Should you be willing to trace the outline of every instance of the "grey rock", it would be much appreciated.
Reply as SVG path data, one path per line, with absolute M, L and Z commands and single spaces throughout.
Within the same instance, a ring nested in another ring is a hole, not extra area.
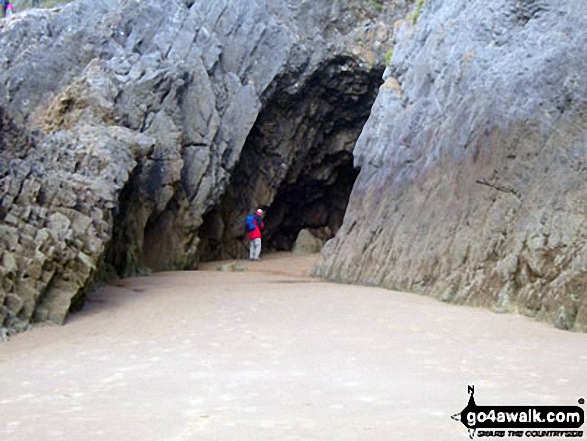
M 220 204 L 255 123 L 272 102 L 296 90 L 304 91 L 317 72 L 344 58 L 375 78 L 385 55 L 372 49 L 376 37 L 390 38 L 383 21 L 366 34 L 356 23 L 373 14 L 369 2 L 336 3 L 324 0 L 312 2 L 252 0 L 137 2 L 133 0 L 81 0 L 53 9 L 24 11 L 13 19 L 0 21 L 0 134 L 0 326 L 15 332 L 32 322 L 50 320 L 61 324 L 71 310 L 82 306 L 85 293 L 95 280 L 114 274 L 128 276 L 152 270 L 195 268 L 201 255 L 200 232 L 204 216 Z M 271 191 L 262 185 L 254 198 L 273 198 L 280 183 L 305 172 L 296 156 L 304 157 L 305 147 L 291 150 L 291 141 L 278 152 L 288 166 L 271 177 Z M 349 152 L 358 132 L 349 137 L 338 134 L 331 152 Z M 365 93 L 364 85 L 355 90 L 347 83 L 355 97 Z M 314 169 L 317 179 L 327 179 L 327 173 Z M 293 136 L 296 127 L 290 126 L 287 131 Z
M 336 280 L 372 284 L 431 295 L 447 301 L 505 309 L 545 319 L 564 329 L 587 330 L 587 221 L 585 215 L 587 128 L 587 4 L 581 0 L 469 2 L 464 0 L 428 0 L 416 25 L 406 22 L 399 29 L 392 62 L 372 112 L 355 149 L 355 164 L 361 167 L 342 229 L 326 246 L 316 273 Z

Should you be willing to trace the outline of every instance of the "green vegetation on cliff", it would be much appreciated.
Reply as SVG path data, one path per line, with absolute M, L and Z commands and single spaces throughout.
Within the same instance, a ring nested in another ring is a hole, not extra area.
M 412 24 L 416 24 L 419 18 L 426 0 L 417 0 L 415 9 L 412 15 Z
M 73 0 L 39 0 L 37 7 L 42 8 L 51 8 L 62 4 L 66 4 L 71 2 Z M 17 12 L 20 11 L 33 8 L 33 0 L 14 0 L 13 3 Z

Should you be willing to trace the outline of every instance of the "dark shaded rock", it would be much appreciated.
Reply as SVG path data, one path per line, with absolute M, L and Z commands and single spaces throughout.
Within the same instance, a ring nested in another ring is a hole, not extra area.
M 290 251 L 301 229 L 327 227 L 335 232 L 341 225 L 349 195 L 358 172 L 352 166 L 352 150 L 371 109 L 382 72 L 382 67 L 359 64 L 351 57 L 338 57 L 319 66 L 306 83 L 297 83 L 292 90 L 277 90 L 262 111 L 245 144 L 240 161 L 234 172 L 229 186 L 220 204 L 208 216 L 200 235 L 206 240 L 202 245 L 202 256 L 208 259 L 246 256 L 246 242 L 242 242 L 244 218 L 253 207 L 267 207 L 265 242 L 270 248 Z

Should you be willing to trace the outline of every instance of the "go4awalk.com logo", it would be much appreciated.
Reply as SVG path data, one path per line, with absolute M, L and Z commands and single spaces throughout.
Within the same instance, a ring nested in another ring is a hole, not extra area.
M 468 386 L 469 401 L 466 407 L 459 413 L 452 416 L 453 420 L 460 421 L 468 429 L 470 438 L 479 437 L 522 437 L 543 438 L 547 437 L 554 438 L 576 438 L 583 437 L 583 431 L 579 430 L 584 423 L 584 410 L 578 406 L 480 406 L 476 404 L 474 397 L 474 386 Z M 579 399 L 579 404 L 584 405 L 584 399 Z

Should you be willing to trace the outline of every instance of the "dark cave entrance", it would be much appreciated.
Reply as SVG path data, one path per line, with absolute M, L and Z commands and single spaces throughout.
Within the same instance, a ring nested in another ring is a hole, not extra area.
M 264 236 L 264 250 L 291 250 L 301 229 L 310 229 L 314 235 L 323 240 L 333 237 L 341 226 L 351 192 L 358 173 L 353 167 L 353 148 L 368 117 L 382 79 L 383 67 L 366 67 L 350 57 L 339 57 L 325 63 L 300 86 L 295 80 L 283 78 L 278 82 L 279 86 L 269 95 L 246 142 L 229 184 L 219 204 L 206 214 L 199 232 L 201 261 L 246 257 L 248 247 L 243 229 L 244 217 L 258 206 L 266 209 L 266 230 Z
M 273 250 L 288 251 L 292 249 L 299 232 L 303 229 L 311 229 L 315 235 L 325 240 L 334 236 L 342 224 L 351 191 L 359 171 L 353 168 L 352 156 L 350 154 L 338 159 L 340 163 L 330 171 L 332 184 L 318 181 L 302 180 L 286 186 L 278 193 L 272 205 L 268 210 L 266 235 L 268 247 Z

